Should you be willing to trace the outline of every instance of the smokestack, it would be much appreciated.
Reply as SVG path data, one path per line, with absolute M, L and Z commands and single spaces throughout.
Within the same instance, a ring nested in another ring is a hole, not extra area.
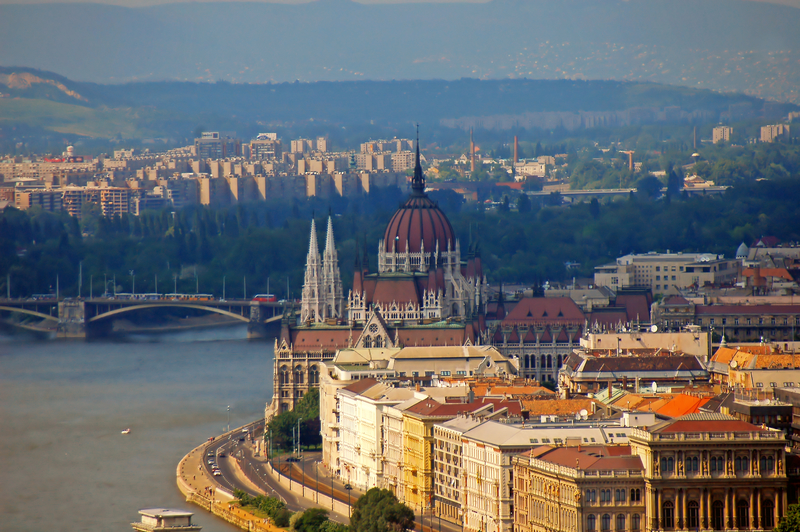
M 473 135 L 473 130 L 474 129 L 470 128 L 470 164 L 471 172 L 475 172 L 475 153 Z
M 519 160 L 518 153 L 518 136 L 515 135 L 514 138 L 513 162 L 516 164 Z

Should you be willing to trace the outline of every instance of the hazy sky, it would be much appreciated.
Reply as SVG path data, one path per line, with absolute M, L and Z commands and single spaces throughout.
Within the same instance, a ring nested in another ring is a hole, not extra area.
M 170 3 L 175 3 L 179 1 L 187 2 L 200 1 L 227 2 L 240 2 L 244 1 L 253 2 L 263 2 L 266 0 L 0 0 L 0 4 L 23 4 L 46 3 L 73 3 L 78 2 L 99 3 L 124 6 L 129 7 L 138 7 Z M 431 2 L 483 2 L 489 0 L 354 0 L 360 3 L 369 4 L 392 3 Z M 755 1 L 768 1 L 772 3 L 785 5 L 797 8 L 800 8 L 800 0 L 752 0 Z M 310 0 L 268 0 L 273 3 L 305 3 Z

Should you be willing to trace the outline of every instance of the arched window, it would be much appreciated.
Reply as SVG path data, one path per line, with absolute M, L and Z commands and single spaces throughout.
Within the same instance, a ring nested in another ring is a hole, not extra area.
M 376 336 L 374 339 L 374 345 L 372 345 L 376 348 L 379 348 L 383 346 L 382 336 Z
M 616 489 L 615 492 L 615 501 L 618 502 L 625 502 L 626 498 L 626 490 L 624 489 Z
M 616 518 L 616 530 L 621 532 L 626 530 L 626 516 L 623 514 L 618 514 Z M 623 492 L 624 494 L 624 489 Z
M 698 457 L 687 457 L 685 460 L 685 468 L 686 472 L 698 472 Z
M 672 501 L 665 501 L 662 506 L 662 528 L 674 528 L 674 505 Z
M 761 520 L 762 528 L 768 529 L 775 527 L 775 519 L 774 521 L 775 509 L 774 502 L 770 499 L 764 499 L 761 504 L 761 514 L 762 512 Z
M 601 530 L 606 531 L 610 530 L 611 528 L 611 515 L 609 514 L 604 514 L 601 519 Z
M 312 385 L 318 385 L 319 383 L 319 370 L 317 366 L 311 366 L 309 369 L 309 384 Z
M 630 501 L 633 502 L 639 502 L 641 499 L 641 493 L 640 489 L 631 489 L 630 492 Z
M 541 356 L 540 354 L 540 363 L 539 367 L 541 368 L 545 368 L 546 366 L 546 356 L 542 354 Z
M 738 528 L 749 528 L 749 503 L 743 499 L 739 499 L 736 504 L 736 520 Z
M 637 531 L 640 530 L 640 519 L 641 519 L 639 514 L 633 514 L 632 516 L 631 523 L 631 527 L 633 531 Z
M 302 368 L 302 366 L 298 365 L 297 365 L 294 370 L 294 383 L 297 384 L 303 384 L 304 382 L 304 376 Z
M 735 469 L 738 473 L 740 471 L 743 472 L 747 472 L 749 467 L 749 459 L 745 455 L 741 457 L 736 457 L 735 462 Z
M 587 517 L 587 531 L 592 532 L 596 530 L 596 516 L 593 514 L 589 514 Z
M 286 366 L 282 366 L 279 371 L 279 383 L 282 384 L 289 384 L 290 379 L 289 375 L 289 371 L 287 367 Z
M 717 500 L 712 503 L 712 528 L 716 530 L 720 530 L 724 529 L 725 525 L 724 512 L 724 504 L 721 500 Z
M 688 528 L 693 529 L 699 529 L 699 503 L 696 501 L 690 501 L 687 505 L 688 511 L 687 520 L 687 524 Z
M 559 369 L 562 365 L 562 355 L 558 355 L 557 360 L 557 362 Z
M 552 368 L 552 356 L 548 354 L 547 357 L 547 368 Z
M 662 473 L 670 472 L 674 472 L 674 459 L 671 457 L 661 457 L 661 467 Z
M 368 335 L 366 336 L 365 336 L 363 344 L 365 348 L 371 348 L 372 346 L 372 338 Z

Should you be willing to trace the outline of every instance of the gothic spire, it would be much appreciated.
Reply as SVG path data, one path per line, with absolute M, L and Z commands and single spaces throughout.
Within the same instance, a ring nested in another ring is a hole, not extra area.
M 312 216 L 311 224 L 309 245 L 309 249 L 307 259 L 307 264 L 312 260 L 310 259 L 315 258 L 318 263 L 319 251 L 319 247 L 317 242 L 315 222 Z
M 335 256 L 336 251 L 334 241 L 334 236 L 331 216 L 329 215 L 327 227 L 326 246 L 324 251 L 324 255 L 326 258 L 332 255 Z
M 416 151 L 416 160 L 413 179 L 412 180 L 412 195 L 419 196 L 424 195 L 425 183 L 425 177 L 422 171 L 420 159 L 419 137 L 418 124 L 417 126 Z

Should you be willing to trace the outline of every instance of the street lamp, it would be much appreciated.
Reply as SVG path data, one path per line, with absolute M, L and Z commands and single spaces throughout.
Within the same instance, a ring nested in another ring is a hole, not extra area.
M 348 494 L 348 510 L 349 514 L 348 517 L 351 517 L 352 513 L 351 500 L 351 494 L 352 486 L 348 483 L 343 487 L 347 490 Z
M 227 432 L 230 432 L 230 405 L 228 405 L 227 408 Z
M 135 296 L 135 271 L 133 270 L 129 270 L 129 272 L 132 277 L 132 295 Z

